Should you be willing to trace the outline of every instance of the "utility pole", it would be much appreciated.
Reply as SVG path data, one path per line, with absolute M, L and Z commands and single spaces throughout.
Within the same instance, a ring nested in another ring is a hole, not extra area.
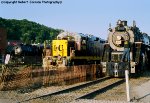
M 125 74 L 126 84 L 126 92 L 127 98 L 127 102 L 130 102 L 130 93 L 129 80 L 129 70 L 125 70 Z

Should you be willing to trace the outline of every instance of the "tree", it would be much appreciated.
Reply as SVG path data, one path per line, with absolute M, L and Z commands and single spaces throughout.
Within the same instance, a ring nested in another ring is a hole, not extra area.
M 7 39 L 10 40 L 20 40 L 24 42 L 25 43 L 42 43 L 46 40 L 51 40 L 55 38 L 56 38 L 57 35 L 62 31 L 64 30 L 49 28 L 51 27 L 47 27 L 31 21 L 25 20 L 27 19 L 20 20 L 10 19 L 6 19 L 0 18 L 0 27 L 3 27 L 7 29 Z

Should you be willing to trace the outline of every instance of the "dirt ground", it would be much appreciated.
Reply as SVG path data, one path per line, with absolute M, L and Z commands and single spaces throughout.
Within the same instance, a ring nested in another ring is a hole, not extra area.
M 52 86 L 48 87 L 34 88 L 23 88 L 15 90 L 4 91 L 0 91 L 0 103 L 15 103 L 26 100 L 27 99 L 35 97 L 41 95 L 57 91 L 68 87 L 73 86 L 73 85 L 69 85 L 67 86 L 64 85 L 60 86 Z M 148 71 L 144 73 L 144 74 L 137 78 L 133 78 L 129 80 L 130 84 L 131 96 L 132 101 L 136 103 L 136 102 L 140 102 L 145 103 L 150 102 L 150 71 Z M 101 98 L 98 98 L 90 100 L 83 100 L 73 101 L 73 103 L 92 103 L 90 102 L 99 103 L 117 103 L 126 102 L 126 100 L 125 85 L 123 84 L 117 89 L 114 88 L 114 89 L 107 92 L 103 95 L 101 96 L 105 97 L 105 99 L 100 97 Z M 45 101 L 41 99 L 40 102 L 41 103 L 45 103 Z M 109 94 L 110 93 L 115 94 L 114 96 Z M 29 103 L 37 103 L 35 102 L 26 102 Z M 79 83 L 75 84 L 74 85 L 78 85 Z M 115 101 L 114 99 L 115 97 Z M 107 96 L 104 96 L 105 95 Z M 110 99 L 107 99 L 108 98 Z

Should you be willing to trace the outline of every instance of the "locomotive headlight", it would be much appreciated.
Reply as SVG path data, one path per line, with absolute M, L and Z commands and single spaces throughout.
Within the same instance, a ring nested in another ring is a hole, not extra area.
M 121 36 L 117 36 L 117 38 L 116 36 L 117 40 L 121 40 Z

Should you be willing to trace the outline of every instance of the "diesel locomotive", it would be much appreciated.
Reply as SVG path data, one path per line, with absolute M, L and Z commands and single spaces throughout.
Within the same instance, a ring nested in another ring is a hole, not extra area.
M 79 33 L 63 32 L 57 36 L 57 40 L 52 40 L 51 49 L 51 55 L 45 55 L 43 60 L 48 61 L 50 66 L 66 66 L 79 65 L 95 63 L 100 63 L 101 58 L 104 45 L 105 42 L 106 41 L 98 37 L 91 35 Z
M 127 25 L 127 21 L 124 21 L 118 20 L 116 27 L 112 28 L 110 27 L 107 41 L 109 42 L 105 43 L 103 55 L 102 60 L 103 73 L 104 73 L 107 75 L 117 77 L 124 77 L 125 75 L 125 69 L 128 69 L 131 75 L 136 75 L 140 73 L 145 69 L 146 65 L 148 65 L 150 56 L 150 37 L 145 33 L 140 32 L 139 28 L 136 25 L 135 21 L 133 21 L 133 26 L 129 26 Z M 128 50 L 130 51 L 126 51 L 126 47 L 125 47 L 127 40 L 128 42 Z M 128 59 L 129 56 L 129 61 Z

